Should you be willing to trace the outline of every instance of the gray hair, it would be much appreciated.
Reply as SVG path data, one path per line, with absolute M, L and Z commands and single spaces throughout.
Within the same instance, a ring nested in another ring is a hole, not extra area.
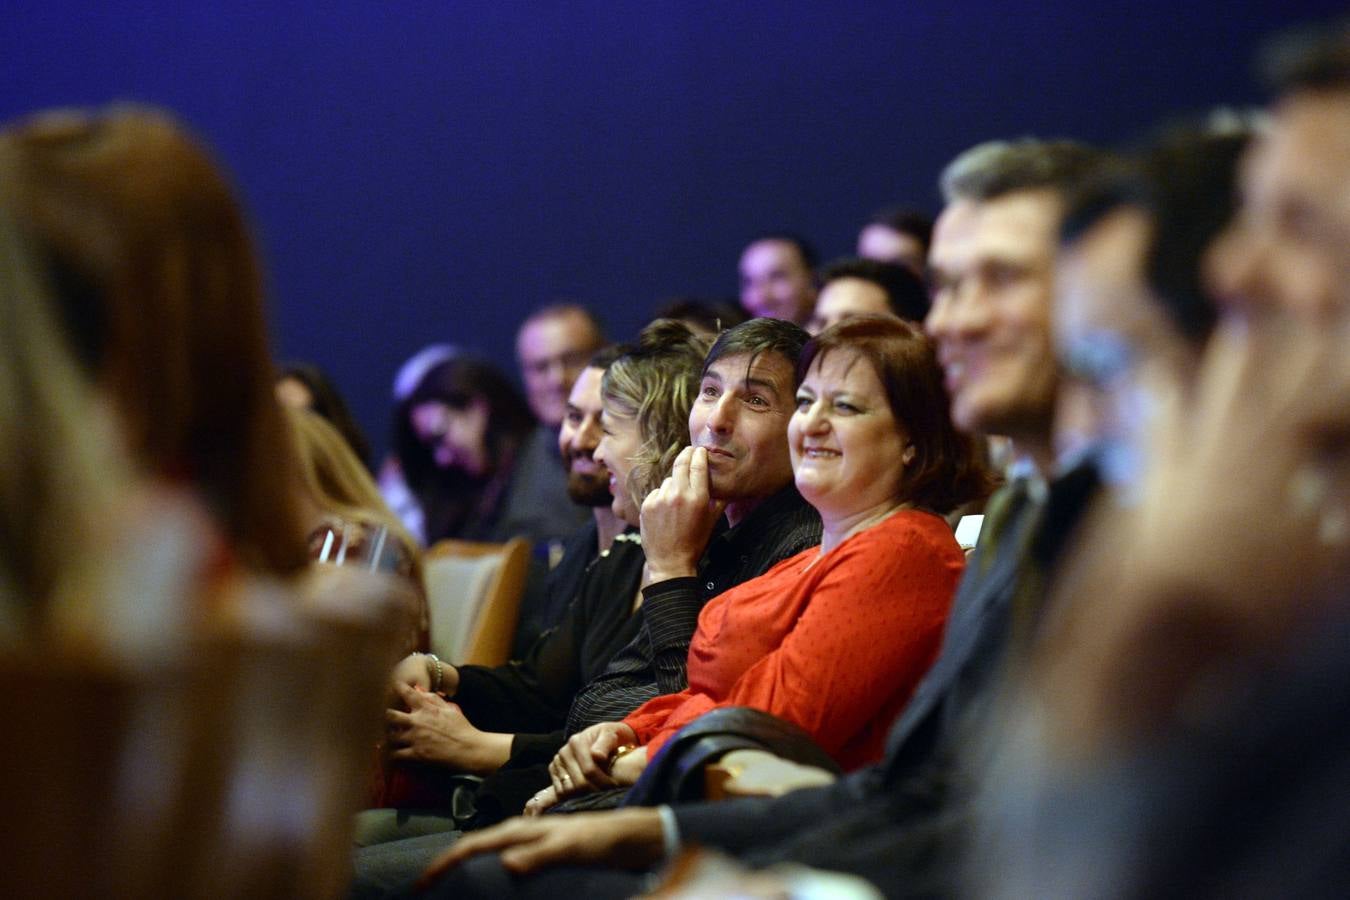
M 1023 190 L 1048 189 L 1063 193 L 1071 189 L 1102 161 L 1103 154 L 1081 143 L 1068 140 L 1042 140 L 1028 137 L 1010 141 L 990 141 L 975 146 L 958 155 L 942 172 L 939 185 L 946 203 L 962 200 L 982 202 Z

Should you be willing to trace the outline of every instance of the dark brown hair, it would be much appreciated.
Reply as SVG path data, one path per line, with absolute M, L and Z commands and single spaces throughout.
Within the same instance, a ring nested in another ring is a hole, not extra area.
M 134 460 L 154 475 L 185 480 L 197 489 L 240 558 L 253 569 L 292 573 L 308 564 L 304 532 L 292 498 L 294 487 L 290 447 L 273 390 L 274 372 L 266 336 L 259 266 L 243 215 L 228 183 L 203 148 L 164 112 L 141 107 L 119 106 L 97 111 L 52 111 L 18 122 L 0 131 L 0 190 L 13 209 L 19 230 L 45 275 L 66 333 L 96 384 L 113 400 Z
M 519 452 L 536 425 L 526 401 L 510 379 L 495 365 L 480 357 L 456 352 L 426 371 L 406 399 L 395 408 L 393 446 L 405 480 L 422 509 L 425 518 L 424 536 L 428 544 L 444 538 L 483 540 L 506 539 L 494 531 L 504 508 L 505 491 L 514 471 Z M 412 424 L 412 411 L 422 403 L 437 402 L 460 411 L 480 399 L 488 408 L 484 450 L 489 472 L 473 476 L 459 466 L 442 467 L 436 463 L 434 445 L 424 442 Z
M 943 514 L 989 494 L 996 483 L 971 437 L 957 430 L 950 419 L 950 403 L 933 343 L 916 324 L 884 316 L 866 315 L 844 319 L 812 338 L 802 351 L 795 376 L 799 385 L 814 362 L 833 352 L 855 353 L 872 367 L 883 386 L 893 417 L 905 430 L 916 452 L 905 469 L 900 498 L 918 507 Z

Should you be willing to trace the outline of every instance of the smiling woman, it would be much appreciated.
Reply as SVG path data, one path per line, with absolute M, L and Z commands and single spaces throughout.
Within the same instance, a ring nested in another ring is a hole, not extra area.
M 520 450 L 533 425 L 528 406 L 507 377 L 488 362 L 463 354 L 454 354 L 427 369 L 395 413 L 394 447 L 402 473 L 415 499 L 420 519 L 409 522 L 409 529 L 428 544 L 443 538 L 500 541 L 515 535 L 514 523 L 504 520 Z

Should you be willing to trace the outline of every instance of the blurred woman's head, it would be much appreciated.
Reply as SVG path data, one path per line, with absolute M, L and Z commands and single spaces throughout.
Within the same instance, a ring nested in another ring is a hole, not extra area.
M 356 456 L 345 439 L 333 425 L 317 413 L 300 409 L 288 409 L 286 413 L 292 432 L 306 504 L 312 507 L 322 516 L 332 516 L 353 524 L 385 526 L 397 541 L 412 564 L 414 582 L 421 582 L 421 555 L 416 541 L 385 503 L 370 473 Z M 305 523 L 311 527 L 320 523 Z
M 259 267 L 244 219 L 229 184 L 201 146 L 163 112 L 137 107 L 114 107 L 95 112 L 49 112 L 18 122 L 0 132 L 0 189 L 53 297 L 60 322 L 92 380 L 114 406 L 132 458 L 152 475 L 188 482 L 199 492 L 235 551 L 249 566 L 284 573 L 296 571 L 306 562 L 303 531 L 290 501 L 284 424 L 273 394 L 274 375 L 266 338 Z
M 519 390 L 500 370 L 486 361 L 455 351 L 424 369 L 395 411 L 393 445 L 404 478 L 422 508 L 428 541 L 459 536 L 496 515 L 519 450 L 533 428 L 534 420 Z
M 395 444 L 410 483 L 435 470 L 457 470 L 474 479 L 488 478 L 512 461 L 517 448 L 532 428 L 533 420 L 521 393 L 500 370 L 483 360 L 458 353 L 428 369 L 399 408 L 395 426 Z
M 610 470 L 614 513 L 635 526 L 643 499 L 667 477 L 676 456 L 689 442 L 689 413 L 698 389 L 699 377 L 710 342 L 681 322 L 662 318 L 645 327 L 635 348 L 614 361 L 603 376 L 602 393 L 604 435 L 594 456 Z
M 917 325 L 890 317 L 860 316 L 840 321 L 808 342 L 798 362 L 798 403 L 788 431 L 797 486 L 805 498 L 824 513 L 847 514 L 880 505 L 904 503 L 943 514 L 987 494 L 994 485 L 970 437 L 956 430 L 950 419 L 949 401 L 933 345 Z
M 363 465 L 369 466 L 371 455 L 370 445 L 333 380 L 319 367 L 311 363 L 291 362 L 281 367 L 275 386 L 277 398 L 283 406 L 311 410 L 331 423 L 346 441 Z

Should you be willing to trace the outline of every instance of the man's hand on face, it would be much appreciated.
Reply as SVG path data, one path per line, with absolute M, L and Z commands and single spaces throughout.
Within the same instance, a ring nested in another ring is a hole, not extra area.
M 725 508 L 725 503 L 711 498 L 707 450 L 703 448 L 687 447 L 676 457 L 671 475 L 643 501 L 641 513 L 641 536 L 647 565 L 645 585 L 670 579 L 697 575 L 697 565 Z
M 1320 333 L 1304 324 L 1243 330 L 1221 329 L 1213 338 L 1197 385 L 1195 405 L 1185 428 L 1176 428 L 1146 486 L 1139 542 L 1141 574 L 1185 584 L 1269 626 L 1292 610 L 1271 602 L 1275 595 L 1310 597 L 1343 552 L 1344 537 L 1335 533 L 1336 517 L 1344 520 L 1350 497 L 1350 371 L 1342 337 L 1333 329 Z
M 559 864 L 600 865 L 630 869 L 644 869 L 659 861 L 664 853 L 664 839 L 660 816 L 655 808 L 634 808 L 613 811 L 585 813 L 537 818 L 515 818 L 490 829 L 466 834 L 428 867 L 418 885 L 423 888 L 471 857 L 488 852 L 500 852 L 503 866 L 512 873 L 526 874 Z

